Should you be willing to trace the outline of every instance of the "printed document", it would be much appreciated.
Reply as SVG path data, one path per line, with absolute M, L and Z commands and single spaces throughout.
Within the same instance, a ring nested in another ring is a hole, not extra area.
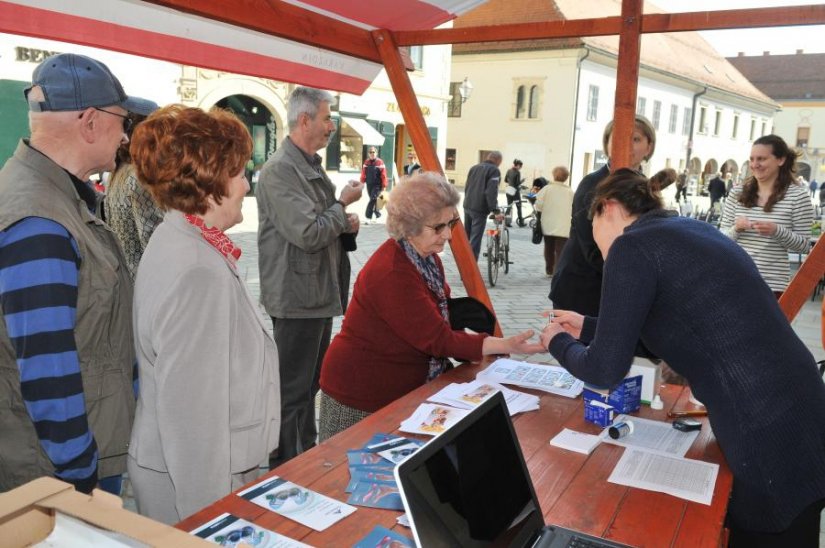
M 500 358 L 478 374 L 475 379 L 513 385 L 540 390 L 550 393 L 573 398 L 577 397 L 582 391 L 584 383 L 559 366 L 534 364 L 504 358 Z
M 243 491 L 239 492 L 238 496 L 271 511 L 318 531 L 322 531 L 340 520 L 356 511 L 354 507 L 274 476 L 264 480 Z
M 633 422 L 633 432 L 619 439 L 615 440 L 609 437 L 608 432 L 609 428 L 604 429 L 600 435 L 602 441 L 630 448 L 636 448 L 667 455 L 683 457 L 698 436 L 700 431 L 684 432 L 674 429 L 670 423 L 640 418 L 635 416 L 619 415 L 613 422 Z
M 444 404 L 463 409 L 473 409 L 491 397 L 497 392 L 501 392 L 505 399 L 508 411 L 511 416 L 520 412 L 536 410 L 539 408 L 539 398 L 533 395 L 509 389 L 494 382 L 477 380 L 466 383 L 453 383 L 427 398 L 431 402 Z
M 459 409 L 446 406 L 424 403 L 419 406 L 408 419 L 404 420 L 400 426 L 400 430 L 404 432 L 434 436 L 441 434 L 469 413 L 469 410 Z
M 670 456 L 627 447 L 608 479 L 609 482 L 664 493 L 710 506 L 719 468 L 717 464 L 680 457 Z
M 191 534 L 222 546 L 254 546 L 258 548 L 308 548 L 308 545 L 279 534 L 227 513 L 224 513 L 206 524 L 192 531 Z

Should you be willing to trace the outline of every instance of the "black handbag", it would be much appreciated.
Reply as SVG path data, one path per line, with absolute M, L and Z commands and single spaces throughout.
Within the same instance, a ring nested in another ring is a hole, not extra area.
M 454 330 L 462 330 L 467 328 L 477 333 L 486 333 L 492 335 L 494 332 L 496 321 L 495 315 L 481 302 L 472 297 L 448 298 L 448 310 L 451 328 Z
M 535 219 L 531 221 L 532 227 L 532 236 L 531 240 L 533 244 L 540 244 L 543 240 L 543 235 L 541 225 L 541 212 L 535 212 Z

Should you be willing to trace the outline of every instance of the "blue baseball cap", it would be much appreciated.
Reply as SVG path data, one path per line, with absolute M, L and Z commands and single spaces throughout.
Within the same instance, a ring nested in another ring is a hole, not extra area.
M 49 57 L 36 67 L 32 76 L 32 85 L 25 89 L 24 93 L 31 111 L 39 112 L 48 111 L 79 111 L 93 107 L 120 106 L 128 112 L 147 116 L 157 109 L 157 104 L 152 101 L 140 98 L 127 96 L 121 84 L 105 64 L 83 55 L 63 53 Z M 35 86 L 40 86 L 44 96 L 44 101 L 28 101 L 29 91 Z

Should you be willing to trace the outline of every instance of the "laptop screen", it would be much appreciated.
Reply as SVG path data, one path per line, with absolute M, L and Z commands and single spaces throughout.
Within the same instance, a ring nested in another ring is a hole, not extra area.
M 417 543 L 422 547 L 452 546 L 480 547 L 495 546 L 525 546 L 539 533 L 545 523 L 502 395 L 498 393 L 444 433 L 434 439 L 398 466 L 395 472 Z

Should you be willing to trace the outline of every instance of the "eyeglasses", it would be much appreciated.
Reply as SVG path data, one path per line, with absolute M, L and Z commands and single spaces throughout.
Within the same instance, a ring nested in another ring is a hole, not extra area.
M 123 115 L 100 108 L 96 107 L 91 107 L 96 110 L 102 112 L 122 118 L 123 122 L 123 131 L 128 134 L 131 129 L 133 124 L 133 120 L 127 115 Z
M 444 229 L 449 227 L 451 231 L 460 220 L 460 217 L 456 217 L 445 223 L 440 223 L 434 226 L 428 225 L 424 225 L 431 229 L 436 233 L 434 234 L 440 235 L 444 230 Z
M 376 154 L 376 151 L 374 150 L 369 150 L 369 154 Z

